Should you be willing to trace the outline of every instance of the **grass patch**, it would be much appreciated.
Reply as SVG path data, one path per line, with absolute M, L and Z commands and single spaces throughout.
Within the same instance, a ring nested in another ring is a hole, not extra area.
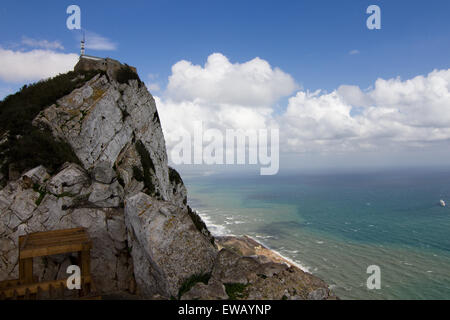
M 34 183 L 33 188 L 34 191 L 39 193 L 39 197 L 38 198 L 35 202 L 36 206 L 39 206 L 42 202 L 44 198 L 47 193 L 45 188 L 40 186 L 41 185 L 35 184 Z
M 226 292 L 229 297 L 229 300 L 233 300 L 244 299 L 246 298 L 246 295 L 244 293 L 244 291 L 247 286 L 247 285 L 242 284 L 238 283 L 227 283 L 229 284 L 224 284 Z
M 178 295 L 178 299 L 180 299 L 181 298 L 183 294 L 187 293 L 194 285 L 200 282 L 205 283 L 203 284 L 208 284 L 211 275 L 210 273 L 206 273 L 204 274 L 196 274 L 190 277 L 186 280 L 184 281 L 179 290 Z

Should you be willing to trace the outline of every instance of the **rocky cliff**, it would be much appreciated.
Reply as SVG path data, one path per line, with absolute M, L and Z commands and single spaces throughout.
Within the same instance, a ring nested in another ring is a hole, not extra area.
M 30 124 L 22 124 L 28 117 L 6 121 L 7 116 L 15 115 L 18 111 L 10 106 L 23 96 L 39 88 L 25 88 L 17 94 L 4 100 L 0 106 L 0 114 L 3 124 L 0 128 L 0 161 L 3 184 L 0 194 L 0 281 L 18 277 L 18 237 L 27 233 L 76 227 L 85 227 L 93 241 L 91 270 L 97 290 L 102 294 L 129 293 L 144 298 L 194 298 L 211 299 L 242 298 L 283 298 L 286 292 L 302 292 L 294 297 L 316 298 L 308 294 L 320 288 L 323 292 L 318 298 L 327 298 L 330 294 L 325 284 L 319 281 L 298 289 L 300 278 L 287 276 L 293 273 L 285 263 L 264 259 L 257 255 L 245 257 L 228 248 L 220 249 L 197 214 L 187 206 L 187 191 L 179 174 L 168 165 L 165 143 L 154 99 L 133 69 L 125 65 L 114 63 L 114 69 L 98 70 L 86 70 L 86 65 L 74 69 L 81 69 L 37 85 L 52 88 L 63 80 L 65 90 L 56 91 L 51 104 L 44 104 L 51 100 L 46 96 L 26 109 Z M 74 256 L 60 255 L 35 260 L 34 271 L 40 281 L 66 277 L 66 267 L 74 262 Z M 279 279 L 266 284 L 273 289 L 265 292 L 258 283 L 279 274 Z M 245 295 L 235 295 L 246 287 Z M 298 282 L 282 280 L 296 278 Z M 36 150 L 32 154 L 26 147 Z

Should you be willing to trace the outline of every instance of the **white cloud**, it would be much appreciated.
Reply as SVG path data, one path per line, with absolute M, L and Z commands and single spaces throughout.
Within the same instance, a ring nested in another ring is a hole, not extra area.
M 199 100 L 224 104 L 230 104 L 246 106 L 256 106 L 265 107 L 269 106 L 280 98 L 291 94 L 298 87 L 291 76 L 277 68 L 272 68 L 268 62 L 259 58 L 240 64 L 238 63 L 233 64 L 223 55 L 218 52 L 209 56 L 206 63 L 203 67 L 184 60 L 177 63 L 172 67 L 172 74 L 169 79 L 169 83 L 167 89 L 167 96 L 171 97 L 174 101 L 190 101 Z
M 68 71 L 72 70 L 79 58 L 77 54 L 71 54 L 61 53 L 49 50 L 42 50 L 38 49 L 26 52 L 20 51 L 7 50 L 0 47 L 0 79 L 6 82 L 13 83 L 17 83 L 29 81 L 34 81 L 54 76 L 60 73 L 64 73 Z
M 118 45 L 114 42 L 107 38 L 93 32 L 86 32 L 85 38 L 86 42 L 86 49 L 93 50 L 112 51 L 117 50 Z
M 58 49 L 63 50 L 64 48 L 62 44 L 58 41 L 38 40 L 26 37 L 23 37 L 21 43 L 26 46 L 34 48 L 38 48 L 50 50 L 54 50 Z
M 195 122 L 202 121 L 205 129 L 212 128 L 221 130 L 232 129 L 255 129 L 270 128 L 277 125 L 273 120 L 273 113 L 272 104 L 282 97 L 287 96 L 292 93 L 297 87 L 291 76 L 276 68 L 272 68 L 267 62 L 259 58 L 240 64 L 232 64 L 224 55 L 215 53 L 209 57 L 204 67 L 194 65 L 186 61 L 180 61 L 173 66 L 167 89 L 162 97 L 155 97 L 157 104 L 167 144 L 169 149 L 177 143 L 184 132 L 193 132 Z
M 360 54 L 360 51 L 355 49 L 356 50 L 351 50 L 349 53 L 349 55 L 355 55 Z
M 378 79 L 375 84 L 374 88 L 364 92 L 356 86 L 341 86 L 338 90 L 327 94 L 300 92 L 294 97 L 290 99 L 287 111 L 278 120 L 282 125 L 284 136 L 288 142 L 288 146 L 290 151 L 304 152 L 310 150 L 338 150 L 383 149 L 391 147 L 400 148 L 422 146 L 429 143 L 438 142 L 450 139 L 450 69 L 448 70 L 434 71 L 426 76 L 418 76 L 412 79 L 403 81 L 399 78 L 386 80 Z M 351 115 L 354 107 L 362 107 L 361 112 Z
M 436 70 L 424 76 L 418 76 L 409 80 L 393 79 L 378 79 L 372 88 L 362 90 L 358 86 L 344 85 L 329 93 L 321 91 L 312 92 L 300 90 L 289 99 L 286 109 L 280 113 L 275 113 L 274 106 L 281 97 L 291 95 L 296 85 L 290 75 L 278 69 L 271 67 L 268 62 L 257 58 L 247 62 L 233 64 L 222 54 L 212 54 L 204 66 L 194 65 L 187 61 L 180 61 L 173 66 L 166 92 L 162 97 L 156 97 L 158 108 L 167 142 L 169 148 L 177 142 L 181 133 L 185 130 L 192 132 L 192 126 L 195 121 L 203 121 L 206 128 L 229 129 L 254 129 L 279 127 L 282 153 L 304 153 L 316 154 L 357 153 L 371 151 L 388 153 L 393 150 L 419 150 L 425 146 L 436 145 L 450 142 L 450 70 Z
M 159 84 L 157 83 L 149 83 L 148 85 L 147 83 L 147 88 L 148 88 L 150 92 L 159 92 L 161 89 Z

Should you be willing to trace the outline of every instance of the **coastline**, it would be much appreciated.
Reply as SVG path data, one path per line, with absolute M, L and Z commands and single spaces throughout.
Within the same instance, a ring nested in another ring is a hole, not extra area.
M 221 238 L 232 237 L 238 239 L 243 237 L 248 238 L 259 244 L 263 248 L 268 252 L 270 251 L 272 256 L 278 256 L 280 261 L 285 261 L 288 265 L 296 267 L 302 271 L 307 273 L 311 273 L 310 268 L 306 266 L 299 261 L 295 261 L 292 259 L 284 255 L 278 251 L 272 248 L 262 241 L 251 236 L 247 234 L 242 235 L 238 235 L 234 234 L 225 226 L 212 223 L 210 218 L 205 214 L 199 211 L 200 210 L 195 210 L 197 214 L 201 217 L 215 238 Z M 218 232 L 216 231 L 221 230 Z
M 330 287 L 326 282 L 314 275 L 304 270 L 294 262 L 275 251 L 265 246 L 261 243 L 249 236 L 246 235 L 242 236 L 228 235 L 226 236 L 215 236 L 217 246 L 220 250 L 224 249 L 232 251 L 243 257 L 251 257 L 260 259 L 262 262 L 267 263 L 283 264 L 288 266 L 288 267 L 303 284 L 307 290 L 318 292 L 324 292 L 320 289 L 324 289 L 327 291 L 325 300 L 339 300 Z
M 331 285 L 330 285 L 320 278 L 312 274 L 309 269 L 298 262 L 294 261 L 275 250 L 271 248 L 261 241 L 249 235 L 237 235 L 233 234 L 224 226 L 211 223 L 211 219 L 206 215 L 197 210 L 194 211 L 202 218 L 207 226 L 211 231 L 215 239 L 219 250 L 226 249 L 233 251 L 241 256 L 257 257 L 271 263 L 284 264 L 290 268 L 296 270 L 296 274 L 305 282 L 311 284 L 315 287 L 319 286 L 327 289 L 329 295 L 328 299 L 340 299 L 335 294 Z

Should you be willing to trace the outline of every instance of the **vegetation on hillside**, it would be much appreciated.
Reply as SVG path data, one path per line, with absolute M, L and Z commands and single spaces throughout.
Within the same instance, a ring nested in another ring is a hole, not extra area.
M 152 160 L 148 151 L 142 141 L 138 140 L 135 144 L 136 151 L 138 152 L 140 158 L 143 171 L 138 168 L 133 167 L 133 171 L 135 179 L 139 181 L 143 181 L 146 189 L 146 193 L 152 196 L 156 195 L 157 196 L 161 195 L 156 189 L 152 178 L 155 174 L 156 170 Z
M 180 299 L 185 293 L 189 292 L 194 285 L 200 282 L 201 282 L 207 285 L 211 277 L 211 273 L 207 273 L 203 274 L 197 274 L 193 275 L 190 277 L 185 281 L 183 283 L 179 289 L 178 295 L 178 299 Z
M 170 182 L 174 185 L 183 184 L 183 181 L 181 177 L 177 171 L 171 167 L 169 167 L 169 178 Z
M 227 295 L 229 296 L 229 300 L 233 300 L 246 299 L 247 297 L 245 293 L 244 292 L 247 286 L 247 285 L 239 283 L 227 283 L 225 284 L 224 284 Z
M 188 213 L 195 226 L 197 230 L 203 234 L 204 234 L 210 239 L 210 243 L 214 245 L 215 241 L 214 237 L 211 234 L 206 225 L 199 215 L 189 206 L 187 206 L 188 210 Z
M 99 71 L 77 72 L 73 71 L 29 85 L 25 85 L 21 90 L 14 94 L 10 95 L 0 102 L 0 136 L 8 134 L 7 141 L 0 145 L 0 163 L 2 173 L 8 178 L 9 165 L 14 163 L 14 169 L 21 172 L 39 165 L 43 165 L 52 172 L 67 161 L 80 163 L 74 152 L 66 142 L 56 141 L 48 129 L 39 129 L 31 125 L 32 121 L 40 112 L 77 88 L 81 87 L 87 81 L 94 77 Z
M 131 69 L 132 68 L 128 65 L 126 64 L 123 66 L 117 71 L 116 76 L 117 81 L 122 84 L 126 84 L 131 80 L 137 80 L 140 86 L 142 83 L 137 73 Z

